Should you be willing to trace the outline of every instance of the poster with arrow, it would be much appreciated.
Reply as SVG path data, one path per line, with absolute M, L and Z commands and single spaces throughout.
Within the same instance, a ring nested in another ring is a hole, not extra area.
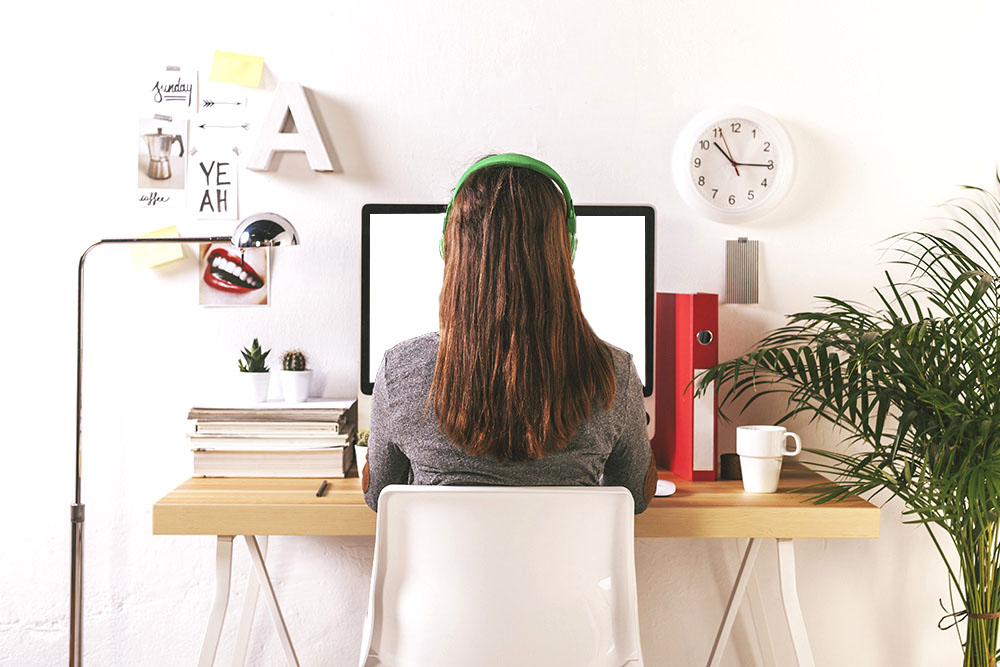
M 203 87 L 202 93 L 197 104 L 199 112 L 205 121 L 229 121 L 229 124 L 237 120 L 241 123 L 246 120 L 247 96 L 240 91 L 233 90 L 231 86 L 223 86 L 219 84 L 206 83 Z
M 246 94 L 230 85 L 213 83 L 206 83 L 202 88 L 201 95 L 198 102 L 199 114 L 198 119 L 192 122 L 192 131 L 204 144 L 223 147 L 228 152 L 235 146 L 241 151 L 245 151 L 250 143 L 250 136 L 255 128 L 249 120 L 248 112 L 248 99 Z
M 202 123 L 197 125 L 197 127 L 203 130 L 232 129 L 238 129 L 249 130 L 249 123 L 243 123 L 238 125 L 230 124 L 218 124 Z
M 245 96 L 241 102 L 238 98 L 228 99 L 203 98 L 201 108 L 206 110 L 219 111 L 229 108 L 244 106 L 246 105 Z

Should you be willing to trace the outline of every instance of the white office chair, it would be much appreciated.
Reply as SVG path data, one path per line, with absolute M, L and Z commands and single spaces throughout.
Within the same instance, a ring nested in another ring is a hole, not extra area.
M 634 502 L 625 488 L 531 487 L 463 487 L 391 485 L 380 496 L 368 615 L 363 626 L 361 667 L 509 667 L 641 667 L 633 541 Z

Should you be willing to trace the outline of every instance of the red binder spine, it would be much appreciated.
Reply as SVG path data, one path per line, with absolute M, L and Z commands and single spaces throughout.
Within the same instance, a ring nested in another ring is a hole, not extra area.
M 686 387 L 685 401 L 691 401 L 693 414 L 693 454 L 692 479 L 714 481 L 717 477 L 718 460 L 717 423 L 717 398 L 714 385 L 700 398 L 693 398 L 694 384 Z M 703 371 L 718 364 L 718 295 L 705 293 L 693 294 L 692 326 L 689 344 L 692 348 L 693 366 L 688 384 Z
M 656 356 L 654 360 L 656 429 L 651 443 L 658 466 L 668 468 L 686 479 L 696 481 L 715 480 L 717 467 L 717 408 L 715 392 L 710 391 L 700 398 L 695 398 L 692 381 L 698 372 L 718 364 L 718 296 L 714 294 L 682 294 L 658 293 L 656 300 Z
M 674 332 L 676 328 L 676 295 L 669 293 L 657 293 L 655 300 L 654 388 L 655 429 L 651 444 L 658 468 L 675 470 L 674 462 L 676 418 L 675 411 L 676 349 Z

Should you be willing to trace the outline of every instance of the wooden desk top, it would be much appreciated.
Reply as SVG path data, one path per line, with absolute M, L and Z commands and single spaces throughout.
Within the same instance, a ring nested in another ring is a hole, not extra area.
M 324 498 L 315 497 L 321 480 L 308 478 L 190 478 L 153 505 L 153 533 L 181 535 L 374 535 L 377 515 L 364 504 L 358 477 L 332 480 Z M 879 508 L 855 496 L 838 503 L 818 505 L 803 501 L 805 494 L 793 490 L 823 481 L 822 477 L 797 463 L 784 463 L 778 494 L 745 494 L 740 481 L 689 482 L 663 470 L 659 477 L 675 482 L 678 491 L 671 497 L 655 498 L 646 511 L 635 518 L 635 537 L 771 537 L 794 538 L 877 538 L 879 534 Z

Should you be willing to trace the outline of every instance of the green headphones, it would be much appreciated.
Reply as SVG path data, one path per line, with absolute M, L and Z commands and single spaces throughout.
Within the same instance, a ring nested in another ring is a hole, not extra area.
M 439 253 L 444 259 L 444 233 L 446 229 L 448 217 L 456 197 L 462 186 L 469 176 L 477 170 L 493 166 L 509 166 L 526 168 L 545 176 L 552 180 L 560 189 L 566 201 L 568 214 L 567 219 L 571 257 L 572 262 L 577 247 L 575 211 L 570 193 L 566 184 L 556 171 L 546 164 L 538 160 L 522 154 L 512 153 L 491 156 L 483 159 L 470 166 L 460 178 L 445 213 L 442 236 L 439 242 Z

